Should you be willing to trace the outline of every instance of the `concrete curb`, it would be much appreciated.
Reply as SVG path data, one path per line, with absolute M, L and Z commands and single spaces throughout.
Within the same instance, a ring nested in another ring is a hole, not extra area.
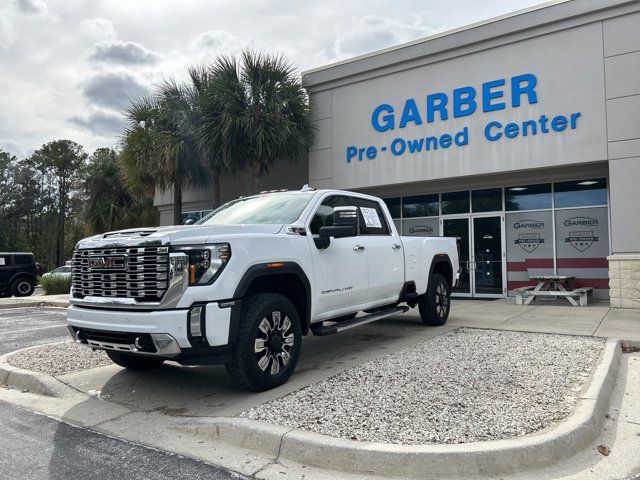
M 546 466 L 573 455 L 586 448 L 602 428 L 619 367 L 621 353 L 620 340 L 610 339 L 606 343 L 600 360 L 578 398 L 574 411 L 559 423 L 540 432 L 510 439 L 447 445 L 401 445 L 353 441 L 243 418 L 212 419 L 208 425 L 199 425 L 199 431 L 220 441 L 265 453 L 283 459 L 310 466 L 353 473 L 415 478 L 496 476 Z
M 26 308 L 29 307 L 50 307 L 67 308 L 69 305 L 67 301 L 57 300 L 48 300 L 44 301 L 40 300 L 26 300 L 28 301 L 5 303 L 0 303 L 0 309 Z
M 16 367 L 12 365 L 8 362 L 8 358 L 17 353 L 41 347 L 41 344 L 36 346 L 27 348 L 8 353 L 0 357 L 0 385 L 5 385 L 9 388 L 25 391 L 50 397 L 61 397 L 70 391 L 70 387 L 52 376 L 44 373 L 27 370 Z

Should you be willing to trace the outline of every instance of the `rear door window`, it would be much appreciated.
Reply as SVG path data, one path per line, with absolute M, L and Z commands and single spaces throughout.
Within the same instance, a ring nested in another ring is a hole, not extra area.
M 348 197 L 347 200 L 349 205 L 358 207 L 359 212 L 360 232 L 363 235 L 390 235 L 390 230 L 383 212 L 378 202 L 360 198 L 352 197 Z
M 16 255 L 15 254 L 14 259 L 16 265 L 30 265 L 34 264 L 34 257 L 30 255 Z

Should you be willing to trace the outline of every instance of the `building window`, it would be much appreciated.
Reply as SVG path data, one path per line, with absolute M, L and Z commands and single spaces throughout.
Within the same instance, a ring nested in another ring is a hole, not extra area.
M 397 219 L 401 218 L 401 201 L 400 197 L 391 198 L 383 199 L 388 208 L 392 218 Z
M 510 211 L 535 210 L 546 209 L 550 209 L 552 205 L 551 190 L 551 184 L 537 184 L 533 185 L 524 185 L 509 187 L 505 188 L 505 210 Z
M 479 212 L 502 211 L 502 188 L 494 188 L 490 189 L 476 190 L 472 191 L 472 212 Z
M 432 194 L 428 195 L 424 195 L 404 197 L 403 200 L 402 213 L 404 218 L 426 217 L 439 215 L 439 201 L 438 194 Z
M 448 214 L 469 213 L 470 209 L 469 200 L 469 191 L 461 191 L 457 192 L 442 193 L 442 214 Z
M 593 179 L 565 182 L 554 183 L 555 207 L 558 208 L 573 207 L 603 205 L 607 205 L 607 187 L 605 178 Z

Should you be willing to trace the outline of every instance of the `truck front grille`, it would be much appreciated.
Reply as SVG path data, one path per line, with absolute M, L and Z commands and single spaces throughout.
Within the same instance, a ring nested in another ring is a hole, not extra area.
M 169 256 L 168 247 L 158 246 L 147 246 L 143 247 L 129 247 L 85 249 L 75 251 L 72 260 L 72 282 L 75 298 L 82 298 L 86 296 L 107 297 L 120 297 L 133 298 L 146 301 L 160 301 L 168 287 Z

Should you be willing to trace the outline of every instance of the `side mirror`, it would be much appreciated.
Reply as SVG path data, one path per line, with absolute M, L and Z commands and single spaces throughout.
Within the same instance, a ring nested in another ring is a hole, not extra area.
M 184 225 L 191 225 L 195 223 L 195 220 L 191 218 L 187 219 L 184 223 Z
M 314 240 L 318 249 L 324 249 L 329 246 L 331 237 L 336 238 L 354 237 L 358 235 L 358 214 L 357 207 L 335 207 L 333 214 L 333 226 L 327 226 L 319 228 L 319 237 Z

